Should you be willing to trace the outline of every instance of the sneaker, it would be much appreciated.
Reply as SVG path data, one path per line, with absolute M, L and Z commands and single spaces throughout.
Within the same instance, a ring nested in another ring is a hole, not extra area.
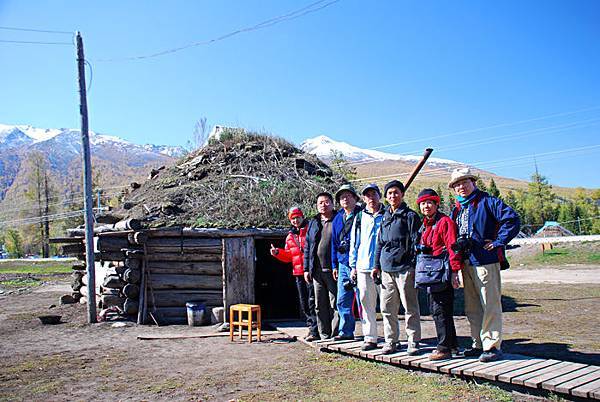
M 414 356 L 418 354 L 419 352 L 419 342 L 409 342 L 408 345 L 407 350 L 407 354 L 410 356 Z
M 451 359 L 452 355 L 451 351 L 441 351 L 436 349 L 430 354 L 429 359 L 431 361 L 437 361 Z
M 320 340 L 320 337 L 316 335 L 312 334 L 309 334 L 303 339 L 308 342 L 312 342 L 315 341 Z
M 335 342 L 336 341 L 350 340 L 354 340 L 354 336 L 352 335 L 338 335 L 333 338 Z
M 377 348 L 377 344 L 373 342 L 365 342 L 361 348 L 362 351 L 368 351 L 373 350 Z
M 462 353 L 464 357 L 479 357 L 483 352 L 483 350 L 479 348 L 467 348 Z
M 383 346 L 382 350 L 382 354 L 386 355 L 389 354 L 395 353 L 397 350 L 397 348 L 396 343 L 387 343 Z
M 504 357 L 502 351 L 494 347 L 489 350 L 482 353 L 479 358 L 479 361 L 485 363 L 500 360 Z

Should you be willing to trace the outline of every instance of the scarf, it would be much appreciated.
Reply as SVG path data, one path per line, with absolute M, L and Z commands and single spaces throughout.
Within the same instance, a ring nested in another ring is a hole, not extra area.
M 468 204 L 476 198 L 480 191 L 476 188 L 469 196 L 465 197 L 463 197 L 459 195 L 456 196 L 457 201 L 460 203 L 463 208 L 468 206 Z

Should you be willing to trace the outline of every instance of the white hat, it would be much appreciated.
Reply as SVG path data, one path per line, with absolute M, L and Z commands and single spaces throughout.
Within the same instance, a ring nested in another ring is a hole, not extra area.
M 454 184 L 464 179 L 472 179 L 473 181 L 477 181 L 478 177 L 471 172 L 470 168 L 466 167 L 462 168 L 460 168 L 454 169 L 452 173 L 451 172 L 451 177 L 449 182 L 448 185 L 449 188 L 453 188 Z

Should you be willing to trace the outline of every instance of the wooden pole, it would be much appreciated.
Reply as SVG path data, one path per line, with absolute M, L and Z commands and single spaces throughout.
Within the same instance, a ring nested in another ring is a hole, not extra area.
M 81 129 L 83 160 L 83 175 L 84 197 L 85 223 L 86 261 L 86 266 L 88 278 L 88 286 L 90 295 L 87 299 L 88 315 L 88 323 L 97 323 L 96 311 L 95 282 L 95 272 L 93 238 L 93 207 L 92 188 L 91 157 L 88 127 L 88 116 L 85 77 L 85 62 L 83 44 L 82 38 L 79 30 L 76 34 L 78 78 L 80 101 Z
M 429 148 L 427 148 L 424 153 L 423 157 L 422 158 L 414 169 L 409 178 L 405 184 L 405 192 L 407 191 L 411 184 L 418 174 L 422 168 L 433 151 L 433 149 Z

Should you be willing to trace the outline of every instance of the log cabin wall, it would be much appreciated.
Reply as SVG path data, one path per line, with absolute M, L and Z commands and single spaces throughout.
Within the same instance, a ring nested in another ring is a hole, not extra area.
M 222 230 L 166 228 L 141 231 L 124 231 L 98 234 L 96 258 L 100 260 L 123 266 L 117 278 L 111 277 L 112 283 L 122 286 L 118 292 L 120 298 L 113 297 L 118 307 L 133 315 L 137 314 L 137 323 L 183 324 L 187 322 L 186 302 L 199 301 L 206 303 L 213 321 L 226 318 L 229 306 L 238 303 L 256 303 L 255 288 L 255 237 L 280 239 L 286 232 L 265 230 Z M 125 290 L 132 291 L 125 296 Z

